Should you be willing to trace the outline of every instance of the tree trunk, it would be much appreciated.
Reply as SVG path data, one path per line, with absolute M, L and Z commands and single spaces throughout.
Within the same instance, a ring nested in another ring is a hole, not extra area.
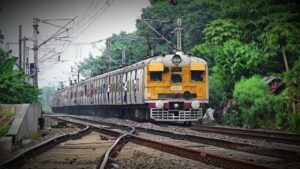
M 287 71 L 289 71 L 289 68 L 286 54 L 285 49 L 283 46 L 281 49 L 282 51 L 284 62 L 286 70 Z

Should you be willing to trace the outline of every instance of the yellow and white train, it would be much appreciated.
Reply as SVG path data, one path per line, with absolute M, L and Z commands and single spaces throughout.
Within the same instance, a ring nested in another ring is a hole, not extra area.
M 52 95 L 51 103 L 52 111 L 57 112 L 76 114 L 94 114 L 102 116 L 112 116 L 123 117 L 141 120 L 168 121 L 173 121 L 186 122 L 197 121 L 202 118 L 202 114 L 205 103 L 208 103 L 209 96 L 208 89 L 208 64 L 203 59 L 180 53 L 174 54 L 162 55 L 149 58 L 133 64 L 86 80 L 68 87 L 62 90 L 58 91 Z

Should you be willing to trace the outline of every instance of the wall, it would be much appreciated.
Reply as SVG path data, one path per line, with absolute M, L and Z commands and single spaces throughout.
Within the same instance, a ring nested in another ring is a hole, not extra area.
M 15 118 L 14 119 L 12 123 L 12 125 L 7 134 L 7 136 L 12 136 L 13 138 L 13 142 L 16 143 L 20 141 L 24 138 L 28 137 L 34 133 L 37 132 L 38 128 L 38 118 L 41 117 L 41 106 L 39 105 L 25 104 L 16 104 L 6 105 L 0 104 L 0 109 L 1 111 L 12 112 L 16 112 Z

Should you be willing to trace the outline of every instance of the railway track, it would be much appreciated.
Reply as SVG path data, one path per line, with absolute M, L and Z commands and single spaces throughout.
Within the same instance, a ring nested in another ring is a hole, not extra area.
M 300 158 L 300 152 L 291 150 L 272 148 L 251 144 L 238 142 L 229 141 L 227 140 L 210 137 L 201 136 L 197 135 L 189 134 L 184 134 L 172 132 L 164 130 L 153 129 L 140 127 L 135 127 L 135 129 L 139 132 L 143 132 L 162 136 L 180 140 L 184 140 L 215 146 L 229 149 L 241 151 L 251 153 L 262 155 L 290 160 L 299 160 Z M 118 128 L 124 130 L 130 128 L 129 126 L 123 125 L 118 125 L 114 123 L 102 122 L 97 121 L 73 116 L 72 118 L 90 123 L 93 123 L 101 125 L 109 126 L 113 128 Z
M 197 125 L 190 128 L 193 130 L 202 132 L 213 133 L 217 133 L 225 135 L 235 136 L 243 138 L 258 139 L 274 142 L 278 142 L 288 144 L 296 145 L 300 146 L 300 135 L 294 134 L 275 132 L 271 132 L 254 130 L 240 129 L 234 128 L 218 127 L 214 127 L 199 125 Z
M 0 168 L 3 169 L 17 168 L 26 160 L 30 158 L 48 150 L 52 148 L 56 145 L 60 143 L 64 142 L 71 139 L 76 139 L 80 138 L 85 135 L 89 134 L 91 130 L 90 126 L 84 124 L 74 123 L 75 124 L 81 126 L 82 129 L 81 130 L 65 134 L 60 135 L 50 139 L 24 151 L 14 156 L 8 160 L 0 164 Z
M 57 141 L 51 144 L 44 144 L 32 149 L 30 153 L 25 153 L 19 156 L 24 159 L 14 159 L 9 162 L 4 164 L 2 167 L 6 168 L 10 168 L 17 163 L 19 163 L 29 156 L 33 156 L 48 149 L 48 150 L 59 142 L 60 143 L 67 140 L 70 137 L 80 137 L 86 132 L 91 130 L 99 132 L 109 136 L 117 138 L 115 142 L 112 145 L 100 159 L 101 163 L 98 163 L 97 168 L 106 168 L 111 161 L 111 159 L 116 157 L 124 146 L 129 142 L 142 146 L 144 146 L 158 150 L 167 153 L 201 162 L 212 165 L 224 168 L 272 168 L 272 167 L 244 160 L 236 159 L 221 155 L 219 155 L 200 150 L 196 150 L 180 146 L 172 145 L 153 140 L 148 139 L 137 136 L 136 137 L 137 131 L 142 129 L 140 128 L 136 129 L 130 126 L 124 125 L 120 125 L 109 123 L 98 122 L 91 120 L 74 117 L 68 117 L 61 118 L 63 117 L 55 117 L 66 122 L 81 125 L 85 125 L 85 132 L 79 131 L 76 135 L 65 134 L 69 136 L 60 138 L 52 139 Z M 172 137 L 181 137 L 194 138 L 190 136 L 177 134 L 173 133 Z M 160 131 L 159 130 L 160 134 L 167 135 L 166 131 Z M 148 131 L 155 132 L 153 129 Z M 102 126 L 110 126 L 108 128 Z M 81 132 L 81 136 L 77 134 Z
M 106 155 L 107 159 L 114 158 L 118 153 L 125 143 L 130 142 L 140 145 L 145 146 L 161 151 L 179 156 L 186 158 L 192 159 L 198 161 L 224 168 L 271 168 L 271 167 L 259 164 L 252 162 L 236 159 L 230 158 L 223 156 L 214 154 L 199 150 L 195 150 L 183 147 L 172 145 L 167 144 L 152 140 L 139 137 L 132 134 L 127 134 L 122 136 L 122 138 L 118 139 L 119 143 L 115 143 L 114 146 L 110 150 L 110 154 Z M 91 123 L 101 124 L 103 122 L 96 122 L 92 120 L 84 119 L 76 117 L 74 119 Z M 104 129 L 104 134 L 109 134 L 110 129 Z M 112 131 L 112 135 L 117 135 L 118 131 Z M 108 125 L 117 125 L 115 124 L 110 124 L 104 122 L 104 124 Z M 121 125 L 121 129 L 127 126 Z

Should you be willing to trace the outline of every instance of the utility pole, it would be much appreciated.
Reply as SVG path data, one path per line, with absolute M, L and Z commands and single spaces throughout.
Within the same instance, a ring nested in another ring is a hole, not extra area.
M 33 49 L 34 51 L 34 68 L 33 85 L 37 87 L 38 87 L 38 50 L 41 46 L 45 44 L 51 40 L 64 33 L 69 32 L 67 31 L 71 28 L 67 28 L 68 25 L 73 22 L 76 17 L 73 19 L 63 19 L 66 20 L 70 20 L 63 26 L 61 26 L 53 24 L 48 22 L 50 20 L 42 20 L 37 18 L 33 18 L 33 23 L 34 33 L 33 37 L 34 45 Z M 39 44 L 38 43 L 37 37 L 39 33 L 38 28 L 38 22 L 40 22 L 54 26 L 59 27 L 61 28 L 46 40 L 43 42 Z
M 22 70 L 22 27 L 23 26 L 19 25 L 19 66 L 18 64 L 19 70 Z
M 34 69 L 33 84 L 34 86 L 38 87 L 38 42 L 37 37 L 39 32 L 38 31 L 38 20 L 39 19 L 35 18 L 33 20 L 34 36 L 33 34 L 34 44 L 34 48 L 33 46 L 34 54 Z
M 24 35 L 23 42 L 23 69 L 26 75 L 26 57 L 27 59 L 26 54 L 26 43 L 27 39 Z
M 177 24 L 175 30 L 177 34 L 177 51 L 182 51 L 182 30 L 183 30 L 181 26 L 182 26 L 181 20 L 179 17 L 177 20 Z

